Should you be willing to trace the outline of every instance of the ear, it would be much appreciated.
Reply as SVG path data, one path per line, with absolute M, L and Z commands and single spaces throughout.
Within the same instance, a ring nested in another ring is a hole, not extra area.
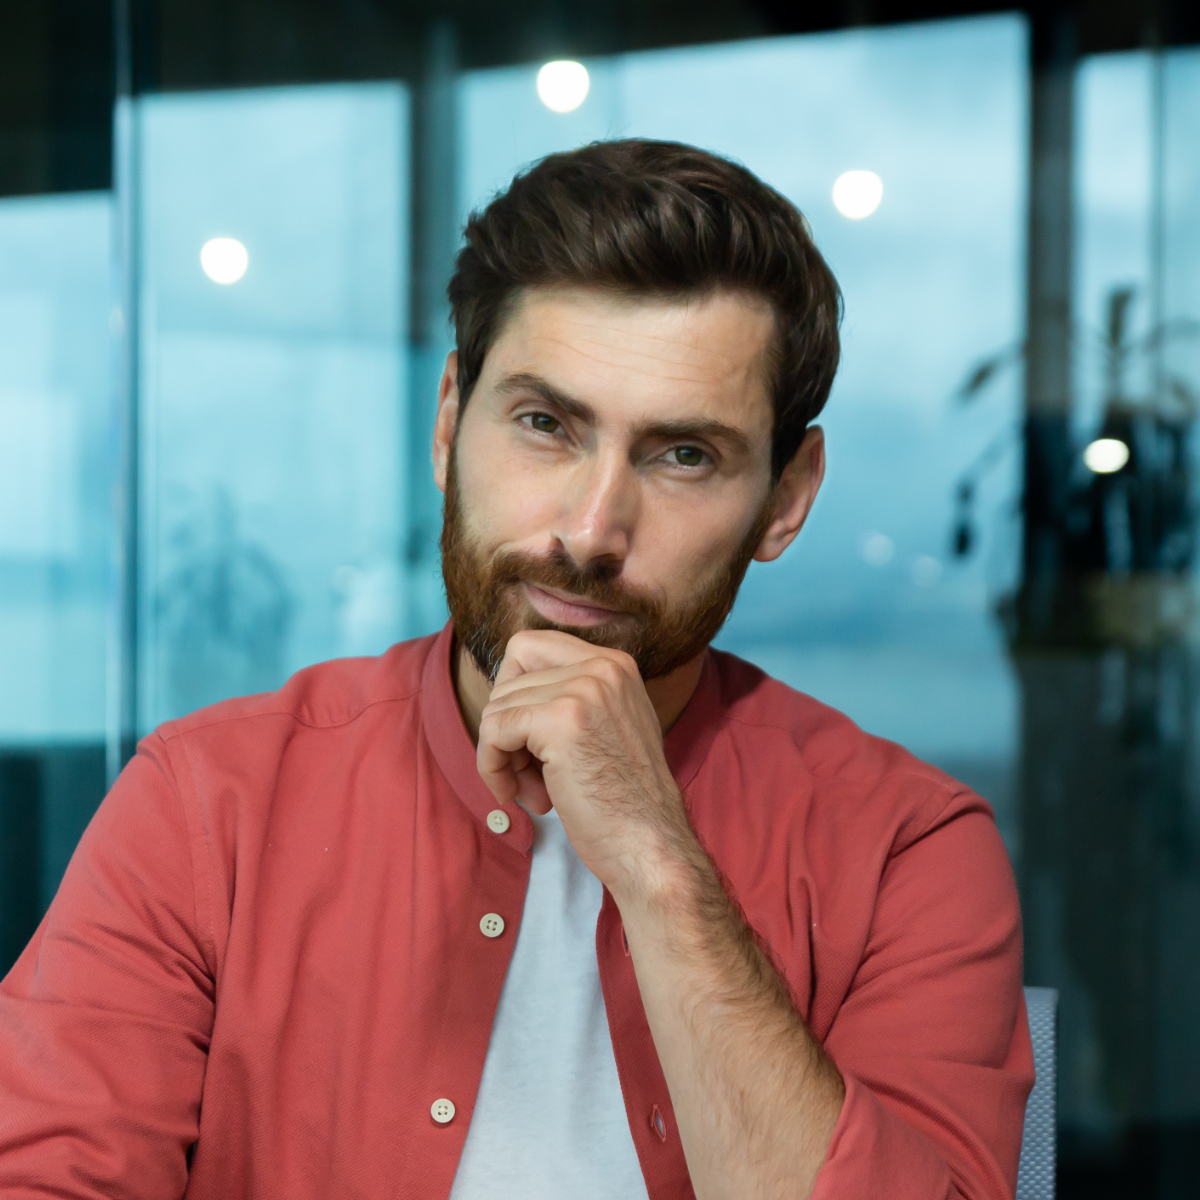
M 825 448 L 823 430 L 818 426 L 812 426 L 807 431 L 799 448 L 784 470 L 775 490 L 775 501 L 773 518 L 754 555 L 755 560 L 766 562 L 776 560 L 796 537 L 808 516 L 823 479 L 825 470 Z
M 435 483 L 441 492 L 445 491 L 447 469 L 458 418 L 459 400 L 457 381 L 457 351 L 450 351 L 439 383 L 438 396 L 438 406 L 434 429 L 432 456 Z

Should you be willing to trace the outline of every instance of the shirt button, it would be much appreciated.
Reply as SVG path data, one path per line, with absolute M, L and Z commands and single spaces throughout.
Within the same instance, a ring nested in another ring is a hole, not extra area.
M 493 938 L 499 937 L 503 933 L 505 926 L 504 919 L 497 913 L 487 913 L 480 919 L 480 930 L 486 937 Z
M 505 833 L 510 827 L 511 822 L 507 813 L 500 809 L 490 811 L 486 819 L 489 827 L 493 832 L 499 834 Z
M 432 1103 L 431 1110 L 432 1119 L 439 1124 L 445 1125 L 453 1120 L 456 1110 L 452 1101 L 446 1098 L 439 1098 Z

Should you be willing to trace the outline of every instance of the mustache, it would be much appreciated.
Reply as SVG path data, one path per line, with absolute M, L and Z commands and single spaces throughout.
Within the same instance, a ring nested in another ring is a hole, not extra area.
M 505 551 L 497 554 L 492 563 L 491 572 L 494 585 L 499 588 L 525 583 L 557 589 L 586 600 L 592 600 L 602 607 L 616 610 L 615 615 L 634 617 L 644 622 L 661 619 L 663 607 L 652 595 L 631 587 L 620 579 L 620 568 L 617 564 L 593 563 L 582 567 L 562 551 L 545 555 L 537 555 L 527 552 Z

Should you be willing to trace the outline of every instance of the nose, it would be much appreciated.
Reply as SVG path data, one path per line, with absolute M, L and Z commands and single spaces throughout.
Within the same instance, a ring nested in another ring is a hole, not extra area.
M 606 455 L 590 455 L 576 465 L 564 496 L 564 502 L 553 534 L 571 559 L 581 568 L 603 562 L 619 565 L 629 556 L 641 499 L 637 474 L 625 455 L 614 453 Z

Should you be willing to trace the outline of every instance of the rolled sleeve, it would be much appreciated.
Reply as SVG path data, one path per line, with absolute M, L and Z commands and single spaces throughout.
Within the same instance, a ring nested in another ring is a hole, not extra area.
M 957 1195 L 952 1189 L 950 1171 L 932 1143 L 884 1107 L 870 1089 L 850 1075 L 843 1076 L 847 1092 L 825 1161 L 818 1174 L 809 1200 L 845 1200 L 849 1197 L 888 1196 L 896 1200 L 932 1200 Z
M 181 1196 L 187 1185 L 187 1151 L 196 1138 L 213 1009 L 211 948 L 198 931 L 203 923 L 197 911 L 192 840 L 162 745 L 149 738 L 102 804 L 73 857 L 59 891 L 37 933 L 0 988 L 0 1193 L 7 1197 L 158 1198 Z
M 1021 985 L 1022 962 L 1020 912 L 1010 864 L 986 804 L 969 795 L 958 797 L 925 832 L 896 848 L 887 864 L 879 890 L 869 947 L 824 1044 L 846 1079 L 846 1101 L 813 1195 L 815 1200 L 854 1200 L 882 1196 L 1000 1200 L 1014 1195 L 1025 1101 L 1033 1081 L 1032 1053 Z

